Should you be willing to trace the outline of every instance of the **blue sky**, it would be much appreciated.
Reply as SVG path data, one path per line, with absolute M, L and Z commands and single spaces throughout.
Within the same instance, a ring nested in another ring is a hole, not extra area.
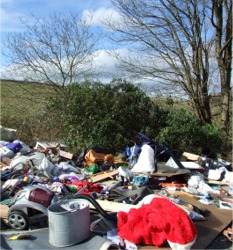
M 15 31 L 19 31 L 23 28 L 20 22 L 20 18 L 30 18 L 30 13 L 31 13 L 37 16 L 44 17 L 48 16 L 54 12 L 59 12 L 63 13 L 72 11 L 76 11 L 82 13 L 88 10 L 95 12 L 101 11 L 103 15 L 107 11 L 111 10 L 112 6 L 110 0 L 1 0 L 1 33 L 4 35 L 5 32 Z
M 103 18 L 107 15 L 113 13 L 112 5 L 110 0 L 0 0 L 1 4 L 0 16 L 1 18 L 1 42 L 4 38 L 8 32 L 22 32 L 24 28 L 20 20 L 21 19 L 28 20 L 30 23 L 31 14 L 32 14 L 38 17 L 42 17 L 47 18 L 51 14 L 55 12 L 59 13 L 76 12 L 83 16 L 90 10 L 93 14 L 93 20 L 94 24 L 100 25 L 100 18 Z M 107 64 L 113 67 L 112 60 L 106 55 L 102 52 L 98 61 L 98 64 Z M 6 60 L 1 53 L 1 68 L 3 68 L 6 62 Z

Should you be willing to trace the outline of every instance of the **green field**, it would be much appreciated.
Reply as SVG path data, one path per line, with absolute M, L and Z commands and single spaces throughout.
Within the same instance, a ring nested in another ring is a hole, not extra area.
M 53 89 L 48 85 L 43 85 L 36 83 L 30 83 L 2 80 L 0 84 L 1 92 L 1 118 L 11 117 L 13 118 L 18 116 L 25 117 L 37 115 L 45 105 L 45 98 L 49 95 L 53 93 Z

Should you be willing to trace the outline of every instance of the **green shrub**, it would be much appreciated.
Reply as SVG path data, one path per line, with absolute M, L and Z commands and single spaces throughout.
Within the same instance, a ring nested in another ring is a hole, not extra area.
M 226 147 L 229 148 L 229 146 L 227 146 L 228 142 L 227 143 L 228 140 L 226 135 L 219 126 L 212 124 L 204 124 L 206 125 L 202 126 L 202 136 L 200 132 L 199 144 L 202 145 L 202 148 L 208 147 L 211 151 L 209 157 L 214 158 L 218 155 L 220 154 L 223 155 Z
M 54 117 L 59 119 L 59 123 L 63 123 L 64 131 L 63 138 L 65 143 L 74 150 L 79 151 L 91 145 L 97 145 L 115 152 L 124 149 L 126 145 L 132 144 L 131 140 L 138 132 L 143 130 L 149 135 L 154 134 L 153 126 L 156 122 L 156 118 L 161 111 L 140 88 L 121 79 L 115 79 L 109 84 L 104 84 L 100 82 L 92 82 L 88 81 L 78 84 L 72 84 L 65 88 L 61 97 L 57 98 L 51 98 L 48 102 L 49 112 L 54 112 Z
M 220 153 L 227 141 L 227 139 L 224 135 L 220 128 L 215 125 L 211 124 L 205 124 L 200 120 L 193 114 L 187 111 L 183 110 L 176 110 L 172 109 L 168 114 L 166 118 L 166 125 L 160 131 L 158 136 L 156 137 L 159 142 L 170 149 L 177 149 L 181 151 L 185 151 L 195 153 L 202 154 L 202 148 L 209 148 L 214 155 Z

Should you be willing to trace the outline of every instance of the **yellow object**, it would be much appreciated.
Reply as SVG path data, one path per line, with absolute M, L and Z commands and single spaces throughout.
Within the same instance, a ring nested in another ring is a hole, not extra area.
M 15 235 L 7 239 L 10 240 L 16 240 L 28 238 L 31 236 L 28 234 L 23 233 L 21 234 Z
M 28 182 L 29 180 L 29 179 L 26 175 L 23 180 L 23 182 Z

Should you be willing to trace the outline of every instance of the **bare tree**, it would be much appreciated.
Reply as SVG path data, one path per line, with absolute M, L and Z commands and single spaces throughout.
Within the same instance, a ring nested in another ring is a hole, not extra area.
M 100 37 L 98 33 L 93 33 L 90 26 L 91 18 L 84 20 L 77 14 L 70 13 L 66 15 L 55 13 L 47 19 L 32 16 L 31 21 L 24 21 L 25 31 L 20 33 L 9 33 L 4 43 L 4 54 L 9 60 L 10 65 L 8 68 L 12 73 L 13 76 L 17 71 L 22 77 L 34 82 L 48 83 L 53 85 L 56 91 L 62 90 L 64 86 L 88 76 L 91 72 L 94 50 Z
M 120 16 L 120 22 L 112 22 L 110 18 L 104 22 L 110 29 L 117 32 L 117 35 L 111 37 L 115 42 L 127 45 L 130 52 L 127 58 L 117 53 L 116 57 L 123 62 L 125 68 L 133 74 L 137 76 L 147 76 L 158 91 L 162 89 L 170 95 L 171 90 L 181 93 L 183 91 L 189 98 L 199 118 L 208 123 L 211 123 L 212 119 L 210 107 L 209 86 L 210 64 L 210 54 L 213 43 L 211 30 L 212 26 L 210 20 L 206 17 L 210 16 L 210 9 L 208 5 L 209 0 L 148 0 L 144 1 L 138 0 L 111 0 Z
M 216 57 L 220 74 L 221 88 L 222 109 L 221 116 L 221 121 L 222 127 L 227 134 L 229 133 L 229 129 L 230 119 L 229 121 L 230 113 L 230 98 L 231 88 L 232 54 L 232 0 L 212 0 L 212 23 L 214 27 L 216 32 L 215 39 Z

